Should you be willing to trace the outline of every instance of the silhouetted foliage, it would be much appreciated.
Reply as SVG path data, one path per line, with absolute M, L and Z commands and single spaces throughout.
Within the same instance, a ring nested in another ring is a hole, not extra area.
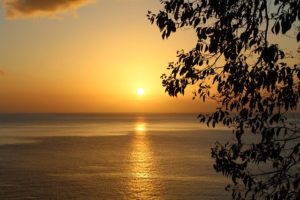
M 149 11 L 147 16 L 151 23 L 156 23 L 162 33 L 162 38 L 166 39 L 173 33 L 182 28 L 189 28 L 194 30 L 198 40 L 194 48 L 188 52 L 178 51 L 178 61 L 169 63 L 168 69 L 170 75 L 162 74 L 162 83 L 169 95 L 174 96 L 184 93 L 187 86 L 192 85 L 197 88 L 194 94 L 204 102 L 208 98 L 216 101 L 218 105 L 215 112 L 209 115 L 199 114 L 199 121 L 215 128 L 216 124 L 220 123 L 233 129 L 235 140 L 224 144 L 217 142 L 212 151 L 212 156 L 215 160 L 214 169 L 224 175 L 232 178 L 232 183 L 225 188 L 231 191 L 233 199 L 300 199 L 300 134 L 299 119 L 292 121 L 286 116 L 289 111 L 296 110 L 299 101 L 300 87 L 299 50 L 288 53 L 273 41 L 289 33 L 295 35 L 289 39 L 297 43 L 300 39 L 300 30 L 299 26 L 300 14 L 300 0 L 160 0 L 163 7 L 156 15 Z

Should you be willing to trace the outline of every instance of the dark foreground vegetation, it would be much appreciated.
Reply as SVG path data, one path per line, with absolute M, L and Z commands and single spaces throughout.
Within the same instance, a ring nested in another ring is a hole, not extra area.
M 169 95 L 174 96 L 184 93 L 187 86 L 194 85 L 195 91 L 195 98 L 204 101 L 208 99 L 216 101 L 218 106 L 213 114 L 209 115 L 199 114 L 199 121 L 213 127 L 219 123 L 232 127 L 236 139 L 225 144 L 217 143 L 212 149 L 212 156 L 215 160 L 214 169 L 231 178 L 233 183 L 225 188 L 232 192 L 233 199 L 300 199 L 300 134 L 299 119 L 292 120 L 286 116 L 291 111 L 297 110 L 300 92 L 299 46 L 300 34 L 300 0 L 294 0 L 166 0 L 161 0 L 162 8 L 157 14 L 148 13 L 149 21 L 157 25 L 162 33 L 162 38 L 166 39 L 179 29 L 193 29 L 198 39 L 193 49 L 187 52 L 178 50 L 178 61 L 169 63 L 168 69 L 170 73 L 162 75 L 162 83 Z M 248 140 L 248 135 L 252 135 L 256 139 Z M 283 40 L 289 39 L 288 45 Z

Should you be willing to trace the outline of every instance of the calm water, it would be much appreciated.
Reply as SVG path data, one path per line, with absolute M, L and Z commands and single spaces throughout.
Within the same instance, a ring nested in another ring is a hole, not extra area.
M 223 128 L 209 129 L 197 122 L 196 115 L 171 115 L 97 114 L 53 115 L 0 115 L 0 199 L 163 199 L 229 199 L 229 195 L 224 190 L 227 180 L 219 174 L 215 173 L 211 166 L 213 162 L 210 157 L 210 148 L 216 140 L 222 141 L 232 139 L 231 131 Z

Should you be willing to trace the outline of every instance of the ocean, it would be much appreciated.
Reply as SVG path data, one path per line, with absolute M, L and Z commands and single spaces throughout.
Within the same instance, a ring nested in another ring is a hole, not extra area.
M 220 199 L 230 199 L 230 194 L 223 189 L 230 182 L 227 178 L 215 172 L 212 166 L 213 162 L 210 156 L 210 149 L 216 141 L 227 141 L 233 138 L 232 131 L 224 127 L 209 128 L 199 123 L 196 114 L 1 114 L 0 119 L 0 199 L 108 199 L 122 199 L 169 200 L 201 199 L 205 200 Z

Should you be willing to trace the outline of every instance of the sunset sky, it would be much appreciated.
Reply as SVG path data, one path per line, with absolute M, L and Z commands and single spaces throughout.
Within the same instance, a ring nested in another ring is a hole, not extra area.
M 160 75 L 164 72 L 169 61 L 175 60 L 177 50 L 191 48 L 196 40 L 195 36 L 188 30 L 179 32 L 168 40 L 163 41 L 157 27 L 149 23 L 146 16 L 148 10 L 157 11 L 161 6 L 159 1 L 153 0 L 96 0 L 47 0 L 43 1 L 31 0 L 1 0 L 0 39 L 0 112 L 4 113 L 15 112 L 190 112 L 209 111 L 208 106 L 199 106 L 198 102 L 192 100 L 191 96 L 182 97 L 175 99 L 168 96 L 161 85 Z M 138 88 L 144 88 L 144 95 L 137 95 Z
M 188 50 L 195 46 L 196 36 L 192 30 L 181 30 L 167 40 L 162 40 L 160 32 L 155 25 L 151 25 L 146 16 L 148 10 L 157 11 L 162 7 L 159 0 L 27 0 L 1 0 L 0 31 L 0 113 L 21 112 L 201 112 L 208 112 L 214 110 L 213 103 L 199 105 L 199 101 L 193 101 L 191 95 L 177 98 L 172 98 L 167 95 L 161 85 L 160 75 L 165 72 L 168 62 L 176 60 L 176 51 L 183 49 Z M 291 31 L 284 37 L 270 37 L 271 41 L 276 42 L 281 41 L 285 49 L 296 51 L 298 46 L 289 34 L 295 34 Z M 144 95 L 137 95 L 137 91 L 141 87 L 144 91 Z

